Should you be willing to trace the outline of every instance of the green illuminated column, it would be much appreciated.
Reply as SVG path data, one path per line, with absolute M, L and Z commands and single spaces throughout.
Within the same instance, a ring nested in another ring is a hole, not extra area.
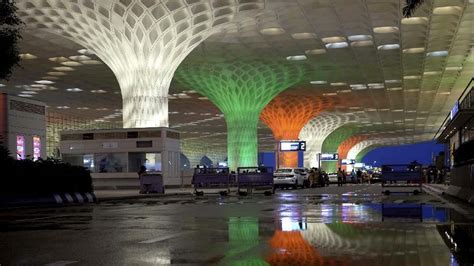
M 177 70 L 175 77 L 179 82 L 191 88 L 208 97 L 223 113 L 227 123 L 228 166 L 234 171 L 237 167 L 252 166 L 257 166 L 257 127 L 260 113 L 270 100 L 280 92 L 302 80 L 304 73 L 305 65 L 301 63 L 271 60 L 234 60 L 227 62 L 220 60 L 207 59 L 203 61 L 189 59 L 185 61 Z
M 354 124 L 347 124 L 338 128 L 328 135 L 324 141 L 322 147 L 322 153 L 337 153 L 338 148 L 341 143 L 353 135 L 359 132 L 361 130 Z M 321 164 L 322 169 L 329 173 L 337 171 L 337 161 L 323 161 Z

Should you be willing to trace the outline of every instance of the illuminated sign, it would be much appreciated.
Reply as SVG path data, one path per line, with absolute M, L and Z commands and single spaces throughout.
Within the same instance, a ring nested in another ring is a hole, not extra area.
M 25 140 L 24 136 L 18 135 L 16 138 L 16 150 L 17 158 L 18 160 L 22 160 L 25 159 Z
M 338 153 L 323 153 L 321 154 L 320 155 L 320 160 L 323 161 L 337 161 L 339 158 Z
M 460 102 L 456 101 L 454 106 L 452 108 L 450 112 L 450 119 L 452 120 L 458 112 L 459 110 L 459 103 Z
M 283 151 L 305 151 L 306 149 L 306 142 L 304 141 L 281 141 L 280 144 L 280 150 Z
M 363 163 L 356 163 L 355 162 L 354 167 L 358 168 L 362 168 L 366 165 Z
M 355 159 L 342 159 L 341 162 L 342 165 L 352 165 L 356 163 Z
M 39 136 L 34 136 L 33 139 L 33 159 L 34 161 L 39 160 L 37 159 L 41 157 L 41 140 Z

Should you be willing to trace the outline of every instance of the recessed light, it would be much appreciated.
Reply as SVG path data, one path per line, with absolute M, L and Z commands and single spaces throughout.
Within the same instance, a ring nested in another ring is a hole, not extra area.
M 364 84 L 350 84 L 350 87 L 354 90 L 363 90 L 367 89 L 367 86 Z
M 199 100 L 208 100 L 208 97 L 198 97 Z
M 443 57 L 448 55 L 448 51 L 435 51 L 431 52 L 429 52 L 425 55 L 427 56 L 432 57 Z
M 66 89 L 67 91 L 72 92 L 79 92 L 84 91 L 82 89 L 78 88 L 70 88 Z
M 445 70 L 450 71 L 458 71 L 463 69 L 463 67 L 459 66 L 461 67 L 446 67 Z
M 82 110 L 89 110 L 89 108 L 87 107 L 79 107 L 75 109 Z
M 35 91 L 23 91 L 19 94 L 39 94 Z
M 417 75 L 407 75 L 409 76 L 405 76 L 402 78 L 409 80 L 421 79 L 421 76 Z
M 428 24 L 428 18 L 426 17 L 411 17 L 409 18 L 403 18 L 401 21 L 402 24 L 407 25 Z
M 74 61 L 64 61 L 66 62 L 61 62 L 60 64 L 70 67 L 72 67 L 81 66 L 82 64 L 78 62 Z
M 395 26 L 384 26 L 382 27 L 375 27 L 373 28 L 374 32 L 379 34 L 394 33 L 399 32 L 399 28 Z
M 304 55 L 296 55 L 294 56 L 290 56 L 286 57 L 286 60 L 291 61 L 300 61 L 305 60 L 308 58 Z
M 78 61 L 91 60 L 91 58 L 87 56 L 83 55 L 77 55 L 75 56 L 70 56 L 69 59 L 76 61 Z
M 313 81 L 310 81 L 310 84 L 319 85 L 323 84 L 327 84 L 327 81 L 317 80 Z
M 343 86 L 348 84 L 344 82 L 343 82 L 334 82 L 329 84 L 332 86 Z
M 28 94 L 18 94 L 18 96 L 27 98 L 34 97 L 32 95 Z
M 55 82 L 48 80 L 38 80 L 36 81 L 35 82 L 35 83 L 42 84 L 54 84 Z
M 260 33 L 264 35 L 279 35 L 285 33 L 284 29 L 283 29 L 279 27 L 272 27 L 268 28 L 265 28 L 260 30 Z
M 108 108 L 96 108 L 97 111 L 104 111 L 108 110 Z
M 444 7 L 437 7 L 433 9 L 433 14 L 436 15 L 456 15 L 462 12 L 462 7 L 458 6 L 446 6 Z
M 358 47 L 371 46 L 373 45 L 373 41 L 369 40 L 365 40 L 367 41 L 357 41 L 351 42 L 351 46 L 354 47 Z
M 96 90 L 91 90 L 92 93 L 104 93 L 108 92 L 105 90 L 100 89 Z
M 69 59 L 65 57 L 53 57 L 49 58 L 50 61 L 57 62 L 59 63 L 69 61 Z
M 84 60 L 79 62 L 83 63 L 81 64 L 90 65 L 97 65 L 102 64 L 102 62 L 97 60 Z
M 6 85 L 5 84 L 1 84 L 0 82 L 0 87 L 5 87 Z
M 336 91 L 339 93 L 349 93 L 353 91 L 349 89 L 350 90 L 342 90 Z
M 306 50 L 305 53 L 309 55 L 317 55 L 326 53 L 326 50 L 324 49 L 314 49 L 310 50 Z
M 380 45 L 376 48 L 379 50 L 390 50 L 399 49 L 400 47 L 400 45 L 398 44 L 386 44 L 384 45 Z
M 24 54 L 19 54 L 20 58 L 24 60 L 26 60 L 37 59 L 38 57 L 32 54 L 28 53 L 22 53 Z
M 295 33 L 291 34 L 292 38 L 297 40 L 304 39 L 312 39 L 316 38 L 316 34 L 314 33 L 307 32 L 303 32 L 301 33 Z
M 415 48 L 411 48 L 403 49 L 403 53 L 411 54 L 412 53 L 421 53 L 425 51 L 425 48 L 421 47 L 417 47 Z
M 71 107 L 67 106 L 58 106 L 55 108 L 60 109 L 68 109 Z
M 325 44 L 325 47 L 328 49 L 335 49 L 348 47 L 348 43 L 346 42 L 335 42 L 333 43 L 329 43 Z
M 320 39 L 325 43 L 330 43 L 345 42 L 346 40 L 346 38 L 341 36 L 333 36 L 331 37 L 327 37 Z
M 81 49 L 77 51 L 78 53 L 86 55 L 92 55 L 94 54 L 91 50 L 87 49 Z
M 427 75 L 437 75 L 441 74 L 441 71 L 426 71 L 422 74 Z
M 350 35 L 352 36 L 348 36 L 348 40 L 353 41 L 365 41 L 372 40 L 372 36 L 370 35 Z
M 399 83 L 402 81 L 397 79 L 395 80 L 385 80 L 385 83 L 389 83 L 390 84 L 395 83 Z
M 323 96 L 337 96 L 337 93 L 323 93 Z
M 53 67 L 54 70 L 59 71 L 67 71 L 65 72 L 70 71 L 74 71 L 74 68 L 65 66 L 61 66 L 63 67 Z

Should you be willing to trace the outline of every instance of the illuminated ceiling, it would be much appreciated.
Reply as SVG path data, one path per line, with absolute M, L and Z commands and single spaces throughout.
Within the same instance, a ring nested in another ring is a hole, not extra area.
M 353 134 L 364 134 L 364 141 L 377 138 L 377 145 L 390 145 L 430 140 L 474 73 L 473 42 L 474 4 L 467 0 L 442 0 L 427 1 L 407 20 L 400 15 L 404 0 L 344 0 L 248 1 L 228 0 L 229 9 L 216 7 L 216 1 L 172 0 L 161 5 L 153 1 L 140 0 L 100 1 L 102 5 L 86 0 L 71 1 L 91 8 L 81 9 L 72 17 L 47 7 L 69 2 L 53 0 L 17 0 L 21 17 L 28 20 L 22 44 L 23 68 L 16 71 L 10 82 L 2 82 L 1 91 L 46 102 L 51 110 L 85 119 L 119 123 L 122 119 L 124 91 L 135 93 L 134 88 L 126 89 L 119 70 L 134 63 L 113 58 L 128 58 L 134 46 L 144 50 L 145 42 L 138 31 L 158 27 L 159 19 L 154 22 L 147 21 L 144 10 L 163 7 L 167 17 L 176 21 L 190 21 L 192 16 L 181 8 L 203 6 L 202 14 L 207 14 L 210 22 L 222 17 L 228 18 L 222 27 L 214 28 L 205 23 L 206 34 L 196 35 L 191 31 L 184 41 L 187 49 L 163 52 L 167 44 L 165 36 L 161 36 L 159 53 L 141 54 L 151 60 L 158 55 L 160 64 L 169 66 L 153 84 L 160 84 L 157 97 L 169 97 L 169 125 L 183 131 L 183 139 L 197 140 L 219 147 L 226 145 L 227 131 L 225 121 L 216 101 L 209 101 L 205 92 L 190 84 L 171 82 L 168 95 L 164 94 L 172 72 L 181 65 L 213 58 L 221 58 L 221 64 L 232 63 L 238 58 L 269 59 L 277 58 L 291 64 L 305 65 L 309 70 L 299 83 L 287 88 L 284 93 L 294 92 L 301 97 L 316 97 L 335 104 L 321 116 L 313 118 L 300 134 L 301 139 L 319 139 L 313 151 L 320 152 L 325 138 L 334 130 L 352 121 L 357 130 L 331 145 L 336 147 Z M 104 17 L 109 11 L 111 32 L 102 32 L 100 40 L 96 39 L 98 29 L 90 24 L 91 12 Z M 259 150 L 270 150 L 274 149 L 272 132 L 259 121 Z M 254 4 L 250 15 L 232 15 L 239 12 L 234 7 L 247 2 Z M 126 25 L 118 25 L 117 10 L 113 10 L 112 2 L 124 8 Z M 124 42 L 131 44 L 125 50 L 111 33 L 130 35 Z M 203 37 L 195 45 L 188 43 L 193 40 L 190 36 Z M 181 36 L 176 24 L 173 36 Z M 176 38 L 172 39 L 173 47 L 180 47 Z M 329 125 L 323 128 L 310 126 L 319 124 Z M 139 45 L 131 38 L 142 39 Z M 102 49 L 113 46 L 112 51 Z M 351 148 L 345 147 L 349 154 Z

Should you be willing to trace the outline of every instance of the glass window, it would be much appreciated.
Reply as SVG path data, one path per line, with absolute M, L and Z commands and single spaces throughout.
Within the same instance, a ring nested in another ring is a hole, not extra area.
M 144 165 L 147 169 L 147 171 L 162 171 L 162 164 L 161 153 L 145 153 L 143 152 L 139 153 L 131 152 L 133 153 L 129 153 L 128 161 L 129 167 L 129 172 L 136 172 L 139 170 L 140 166 Z
M 92 154 L 84 154 L 83 157 L 83 166 L 88 169 L 92 172 L 94 172 L 94 155 Z
M 37 159 L 41 157 L 41 140 L 39 136 L 34 136 L 33 139 L 33 160 L 39 160 Z
M 19 134 L 16 138 L 16 150 L 17 158 L 18 160 L 22 160 L 25 159 L 25 140 L 24 136 L 20 135 Z
M 127 153 L 105 153 L 103 154 L 95 154 L 94 159 L 94 172 L 99 173 L 104 173 L 127 172 Z

